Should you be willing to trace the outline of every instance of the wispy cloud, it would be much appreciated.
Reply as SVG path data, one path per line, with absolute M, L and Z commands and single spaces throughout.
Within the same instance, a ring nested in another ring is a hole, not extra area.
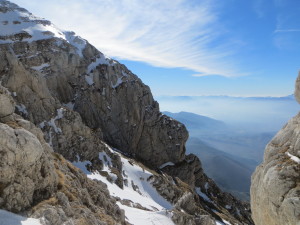
M 237 43 L 229 40 L 226 36 L 226 29 L 222 27 L 218 17 L 218 13 L 213 0 L 194 1 L 190 0 L 113 0 L 75 0 L 69 1 L 51 0 L 43 0 L 43 2 L 36 0 L 27 1 L 23 0 L 16 0 L 15 2 L 41 16 L 51 20 L 57 25 L 62 28 L 72 30 L 89 41 L 105 54 L 122 59 L 141 61 L 149 63 L 156 66 L 167 67 L 180 67 L 192 70 L 199 74 L 208 75 L 215 74 L 229 77 L 239 75 L 236 67 L 231 60 L 231 56 L 235 53 Z
M 299 7 L 300 6 L 298 1 L 291 2 L 293 1 L 274 0 L 275 5 L 277 10 L 276 21 L 276 28 L 274 31 L 273 42 L 276 47 L 282 50 L 295 50 L 299 48 L 300 47 L 299 42 L 299 33 L 300 31 L 298 15 Z M 288 2 L 289 4 L 286 3 Z

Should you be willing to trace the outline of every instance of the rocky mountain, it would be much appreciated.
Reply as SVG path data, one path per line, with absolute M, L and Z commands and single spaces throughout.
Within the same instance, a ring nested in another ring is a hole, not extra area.
M 201 159 L 203 168 L 205 173 L 216 182 L 219 187 L 224 191 L 229 192 L 238 198 L 244 201 L 250 201 L 250 190 L 251 176 L 255 169 L 262 162 L 264 149 L 268 142 L 271 140 L 275 133 L 261 133 L 258 128 L 256 133 L 238 130 L 237 127 L 233 127 L 221 121 L 193 113 L 183 112 L 176 113 L 162 112 L 184 124 L 189 132 L 189 138 L 186 144 L 187 153 L 193 153 Z
M 256 225 L 262 225 L 266 224 L 279 225 L 283 224 L 290 225 L 300 224 L 300 171 L 299 130 L 300 114 L 298 114 L 287 123 L 284 128 L 280 130 L 277 134 L 267 146 L 265 150 L 264 159 L 263 163 L 258 167 L 252 176 L 251 193 L 251 206 L 254 220 Z M 295 96 L 297 101 L 300 103 L 300 73 L 296 82 Z
M 39 224 L 79 224 L 248 224 L 253 224 L 248 204 L 240 202 L 231 195 L 223 192 L 216 185 L 203 171 L 200 160 L 193 154 L 185 155 L 185 143 L 189 135 L 184 125 L 159 112 L 159 104 L 153 98 L 149 87 L 123 65 L 105 56 L 85 40 L 71 32 L 61 30 L 45 19 L 36 17 L 24 9 L 8 1 L 0 0 L 0 152 L 1 156 L 0 173 L 0 213 L 7 215 L 8 211 L 27 217 L 39 219 Z M 7 218 L 0 218 L 0 223 L 6 223 Z
M 177 120 L 184 124 L 187 128 L 190 134 L 190 135 L 195 136 L 202 134 L 207 134 L 205 135 L 214 134 L 224 133 L 228 132 L 229 128 L 223 121 L 216 120 L 209 117 L 204 116 L 193 113 L 187 112 L 171 113 L 173 112 L 164 111 L 163 113 L 168 116 Z
M 238 198 L 245 201 L 250 201 L 250 188 L 251 176 L 257 165 L 256 163 L 250 160 L 233 155 L 227 153 L 218 149 L 213 148 L 201 140 L 200 139 L 191 137 L 188 141 L 186 145 L 188 153 L 192 153 L 199 157 L 201 160 L 204 171 L 210 178 L 212 178 L 221 189 L 232 194 Z

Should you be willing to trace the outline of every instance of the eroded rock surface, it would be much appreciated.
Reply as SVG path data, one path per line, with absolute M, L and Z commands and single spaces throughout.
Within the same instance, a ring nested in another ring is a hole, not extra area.
M 256 225 L 262 225 L 266 224 L 275 225 L 279 225 L 283 224 L 290 225 L 300 224 L 300 132 L 300 114 L 298 114 L 287 123 L 276 135 L 268 145 L 265 150 L 264 159 L 263 163 L 258 167 L 252 176 L 251 193 L 251 200 L 252 216 Z M 297 78 L 295 96 L 299 102 L 299 77 Z
M 5 32 L 11 30 L 3 28 L 0 33 L 0 81 L 7 89 L 0 87 L 0 151 L 7 159 L 1 163 L 0 207 L 11 211 L 24 213 L 37 218 L 45 218 L 46 224 L 126 224 L 124 213 L 115 202 L 144 210 L 150 210 L 129 200 L 112 197 L 103 182 L 91 180 L 70 162 L 80 166 L 87 173 L 98 173 L 112 184 L 117 184 L 121 189 L 129 185 L 138 192 L 138 188 L 134 183 L 128 184 L 121 160 L 121 154 L 116 154 L 108 145 L 118 149 L 130 159 L 132 165 L 142 162 L 144 168 L 156 170 L 150 180 L 159 194 L 173 204 L 172 219 L 176 224 L 215 224 L 215 221 L 224 219 L 235 224 L 252 224 L 247 204 L 240 203 L 230 195 L 222 193 L 213 182 L 203 172 L 199 159 L 193 155 L 185 156 L 185 144 L 188 134 L 184 125 L 160 113 L 158 104 L 153 98 L 149 87 L 123 65 L 114 60 L 108 58 L 87 42 L 73 33 L 59 30 L 48 21 L 35 17 L 27 11 L 8 1 L 0 0 L 0 17 L 10 12 L 11 21 L 4 21 L 3 26 L 14 26 L 14 20 L 26 28 L 35 27 L 36 37 L 22 30 L 10 34 Z
M 43 218 L 45 225 L 62 224 L 81 224 L 85 223 L 90 224 L 125 224 L 124 211 L 117 206 L 115 201 L 110 195 L 105 184 L 99 181 L 93 181 L 89 179 L 77 168 L 67 161 L 60 155 L 54 152 L 53 150 L 44 139 L 42 131 L 30 122 L 15 114 L 10 114 L 9 117 L 0 118 L 0 153 L 1 157 L 0 170 L 0 208 L 17 213 L 21 212 L 34 217 Z M 7 108 L 14 107 L 15 103 L 10 99 L 8 91 L 0 85 L 1 92 L 0 99 L 9 99 L 11 100 L 4 102 L 6 107 L 0 108 L 0 114 L 7 114 Z

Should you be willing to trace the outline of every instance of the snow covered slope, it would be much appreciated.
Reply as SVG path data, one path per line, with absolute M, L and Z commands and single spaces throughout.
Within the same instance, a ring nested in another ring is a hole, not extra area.
M 121 188 L 116 184 L 117 176 L 113 171 L 114 167 L 112 160 L 108 154 L 104 152 L 99 152 L 99 158 L 103 163 L 102 171 L 98 172 L 91 172 L 87 169 L 93 164 L 89 161 L 80 162 L 79 160 L 73 162 L 73 164 L 87 174 L 88 178 L 98 180 L 103 182 L 106 184 L 111 196 L 114 196 L 118 201 L 117 203 L 120 208 L 124 210 L 126 219 L 129 223 L 137 225 L 141 224 L 150 225 L 156 224 L 171 225 L 175 223 L 172 221 L 173 211 L 177 206 L 164 198 L 153 185 L 154 177 L 157 173 L 157 172 L 151 170 L 134 160 L 125 156 L 118 151 L 107 146 L 111 154 L 116 154 L 121 158 L 122 166 L 122 174 L 125 179 L 123 188 Z M 214 204 L 212 200 L 198 188 L 194 190 L 206 201 Z M 215 220 L 218 225 L 232 224 L 223 219 Z M 184 193 L 179 199 L 184 202 L 185 196 L 189 195 L 188 193 Z M 206 186 L 208 190 L 208 183 Z
M 0 14 L 0 44 L 11 43 L 15 41 L 26 41 L 31 42 L 39 40 L 48 39 L 55 37 L 62 39 L 66 41 L 72 45 L 77 48 L 77 53 L 82 56 L 82 51 L 85 47 L 86 41 L 78 36 L 73 32 L 64 31 L 58 28 L 53 24 L 49 21 L 35 16 L 30 13 L 25 9 L 21 8 L 15 4 L 4 0 L 0 0 L 0 6 L 2 10 Z
M 90 173 L 85 166 L 93 164 L 89 161 L 79 162 L 73 162 L 73 164 L 85 172 L 90 179 L 100 180 L 106 184 L 111 195 L 119 199 L 120 199 L 118 204 L 120 208 L 125 210 L 125 214 L 127 221 L 133 224 L 159 224 L 170 225 L 174 224 L 171 219 L 172 215 L 171 210 L 174 206 L 160 195 L 151 183 L 151 177 L 153 174 L 150 170 L 138 164 L 133 160 L 124 156 L 113 149 L 109 148 L 113 154 L 117 154 L 121 157 L 122 167 L 122 173 L 124 178 L 124 185 L 123 189 L 114 183 L 116 176 L 112 171 L 112 160 L 106 153 L 102 152 L 99 153 L 99 158 L 104 164 L 102 171 L 106 171 L 113 182 L 108 181 L 107 176 L 103 176 L 98 172 Z
M 46 157 L 43 169 L 38 168 L 40 160 L 36 160 L 38 169 L 30 174 L 34 178 L 31 185 L 27 185 L 27 179 L 21 181 L 26 185 L 20 185 L 18 172 L 16 179 L 7 181 L 8 186 L 0 184 L 0 208 L 47 220 L 49 225 L 58 224 L 71 220 L 76 224 L 100 224 L 104 222 L 111 224 L 125 224 L 125 219 L 132 224 L 215 224 L 216 220 L 223 218 L 233 224 L 252 223 L 247 206 L 227 194 L 220 191 L 216 186 L 203 172 L 200 161 L 195 155 L 185 155 L 185 144 L 188 134 L 184 126 L 178 122 L 160 113 L 158 103 L 154 100 L 149 87 L 144 83 L 124 65 L 106 57 L 92 45 L 72 33 L 63 31 L 57 28 L 50 22 L 34 16 L 27 11 L 7 1 L 0 0 L 1 29 L 0 34 L 0 80 L 3 86 L 9 90 L 7 104 L 15 101 L 19 115 L 0 117 L 0 123 L 9 123 L 13 130 L 18 130 L 20 125 L 31 128 L 41 142 Z M 30 188 L 31 192 L 25 191 L 2 191 L 2 187 L 7 190 L 11 187 L 24 186 Z M 41 181 L 49 181 L 42 190 L 39 186 Z M 20 163 L 28 171 L 26 161 L 21 158 Z M 10 202 L 15 202 L 15 197 L 22 203 L 11 206 Z M 23 119 L 32 121 L 32 125 L 21 123 Z M 47 171 L 52 180 L 44 179 Z M 3 132 L 8 129 L 7 124 L 3 124 Z M 11 115 L 15 107 L 10 103 Z M 27 196 L 28 201 L 24 202 L 22 195 Z M 1 201 L 2 195 L 10 201 Z M 14 163 L 9 163 L 10 168 L 16 167 Z M 0 176 L 9 179 L 10 175 Z M 40 173 L 40 180 L 35 179 Z M 53 163 L 47 167 L 46 162 Z M 15 149 L 22 154 L 21 149 Z M 48 217 L 50 209 L 52 215 Z M 55 223 L 56 218 L 61 220 Z M 54 189 L 48 189 L 52 185 Z
M 22 216 L 9 212 L 5 210 L 0 210 L 0 225 L 42 225 L 41 221 L 37 219 L 31 218 L 22 217 Z

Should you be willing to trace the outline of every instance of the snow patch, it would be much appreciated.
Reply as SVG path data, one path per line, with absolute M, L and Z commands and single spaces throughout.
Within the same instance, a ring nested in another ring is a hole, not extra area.
M 52 118 L 48 121 L 44 121 L 39 124 L 39 126 L 41 129 L 45 128 L 46 125 L 50 126 L 50 129 L 48 133 L 49 137 L 49 141 L 48 143 L 51 147 L 52 145 L 52 129 L 53 129 L 55 133 L 60 134 L 62 133 L 62 130 L 56 125 L 55 121 L 63 118 L 63 114 L 65 110 L 66 109 L 61 108 L 59 109 L 57 109 L 57 115 L 53 118 Z
M 73 165 L 80 169 L 86 174 L 89 175 L 87 174 L 91 174 L 91 172 L 87 170 L 87 165 L 91 165 L 93 164 L 89 161 L 80 161 L 80 158 L 77 154 L 77 161 L 72 162 Z
M 40 66 L 35 66 L 31 67 L 33 70 L 40 71 L 44 69 L 45 68 L 51 66 L 47 63 L 43 63 L 45 64 L 41 64 Z
M 223 221 L 216 221 L 216 225 L 233 225 L 231 223 L 223 219 L 221 220 Z
M 176 165 L 172 162 L 167 162 L 163 164 L 158 168 L 161 169 L 162 169 L 167 166 L 172 166 Z
M 115 89 L 117 87 L 124 82 L 123 81 L 122 78 L 124 77 L 118 77 L 117 82 L 114 84 L 113 85 L 111 81 L 111 87 Z
M 91 63 L 88 67 L 87 70 L 87 74 L 90 74 L 97 66 L 101 64 L 110 65 L 110 63 L 108 59 L 102 54 L 96 59 L 96 61 Z
M 66 41 L 77 49 L 77 53 L 82 57 L 82 52 L 85 47 L 87 42 L 79 36 L 76 36 L 74 32 L 64 31 L 58 28 L 53 24 L 51 22 L 33 15 L 27 11 L 21 10 L 15 7 L 11 7 L 12 10 L 4 13 L 0 13 L 0 36 L 4 37 L 0 42 L 0 44 L 11 43 L 18 41 L 25 41 L 30 42 L 47 39 L 53 38 L 57 38 L 62 39 Z M 23 34 L 23 37 L 16 40 L 10 36 L 16 35 L 14 34 Z M 0 2 L 0 6 L 4 4 Z
M 162 210 L 153 212 L 149 211 L 142 210 L 135 208 L 130 207 L 117 203 L 121 209 L 123 209 L 128 222 L 135 225 L 141 225 L 139 224 L 148 225 L 174 225 L 174 224 L 171 218 L 172 217 L 172 213 L 171 213 L 167 210 Z
M 54 129 L 55 133 L 62 133 L 61 129 L 56 126 L 55 121 L 63 118 L 63 112 L 66 110 L 62 108 L 59 109 L 57 109 L 57 113 L 56 117 L 50 119 L 50 121 L 48 121 L 48 125 Z
M 42 222 L 41 224 L 40 220 L 32 218 L 28 218 L 12 213 L 5 210 L 1 210 L 0 208 L 0 225 L 42 225 Z
M 195 189 L 198 195 L 202 197 L 205 201 L 212 203 L 213 203 L 209 197 L 204 193 L 203 193 L 199 187 L 198 187 Z
M 18 110 L 18 111 L 22 113 L 26 116 L 28 115 L 28 112 L 25 105 L 21 104 L 20 105 L 16 105 L 16 107 Z
M 173 208 L 172 204 L 162 197 L 151 184 L 150 178 L 153 174 L 147 170 L 133 163 L 124 157 L 119 153 L 109 148 L 110 151 L 116 154 L 120 155 L 123 168 L 123 176 L 126 181 L 124 183 L 124 188 L 122 189 L 115 184 L 108 181 L 106 177 L 102 176 L 98 173 L 94 173 L 86 175 L 91 179 L 96 179 L 106 183 L 111 195 L 124 199 L 129 200 L 135 203 L 138 203 L 144 207 L 152 211 L 161 211 L 168 210 Z M 99 157 L 103 162 L 104 166 L 103 170 L 110 172 L 111 159 L 105 152 L 99 153 Z
M 225 208 L 228 209 L 232 209 L 232 206 L 228 205 L 226 205 Z
M 299 164 L 300 164 L 300 158 L 291 154 L 288 152 L 286 152 L 286 156 L 287 154 L 291 159 L 292 160 Z
M 40 123 L 39 126 L 42 130 L 45 126 L 45 123 L 47 122 L 44 121 Z
M 74 110 L 74 107 L 75 103 L 73 102 L 69 102 L 67 103 L 62 105 L 71 110 Z
M 85 40 L 78 36 L 76 36 L 74 32 L 71 32 L 68 31 L 64 32 L 64 33 L 66 41 L 76 48 L 77 49 L 77 53 L 78 55 L 79 53 L 80 57 L 84 57 L 83 56 L 82 52 L 86 46 L 87 43 L 86 40 Z
M 127 77 L 130 75 L 122 70 L 122 76 Z
M 206 192 L 209 188 L 209 184 L 210 183 L 206 182 L 204 188 L 205 186 Z
M 118 178 L 116 174 L 112 173 L 111 169 L 112 167 L 112 163 L 111 158 L 105 153 L 107 152 L 100 152 L 99 155 L 99 159 L 103 162 L 103 166 L 102 171 L 104 171 L 108 172 L 109 175 L 112 179 L 114 183 L 117 179 Z
M 55 37 L 65 39 L 65 38 L 61 31 L 48 21 L 38 17 L 33 16 L 28 12 L 22 12 L 15 10 L 4 13 L 0 13 L 0 21 L 7 21 L 4 23 L 0 23 L 0 36 L 8 37 L 8 36 L 22 33 L 27 35 L 23 37 L 20 41 L 24 41 L 31 42 L 39 40 L 47 39 Z M 9 39 L 0 40 L 0 44 L 11 43 L 15 42 L 15 40 Z
M 94 77 L 92 73 L 88 75 L 85 75 L 85 79 L 88 84 L 89 86 L 90 84 L 90 86 L 94 84 L 93 77 Z

